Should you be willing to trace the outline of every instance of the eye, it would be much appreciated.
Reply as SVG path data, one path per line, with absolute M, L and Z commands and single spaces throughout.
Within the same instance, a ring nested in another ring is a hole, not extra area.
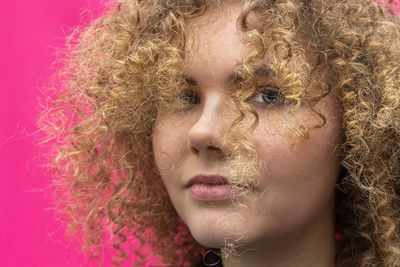
M 200 99 L 197 94 L 194 91 L 186 90 L 180 94 L 179 99 L 189 104 L 198 104 L 200 103 Z
M 270 86 L 263 86 L 259 88 L 258 93 L 254 96 L 253 101 L 259 103 L 270 105 L 278 104 L 282 103 L 283 99 L 283 96 L 281 92 L 278 88 Z

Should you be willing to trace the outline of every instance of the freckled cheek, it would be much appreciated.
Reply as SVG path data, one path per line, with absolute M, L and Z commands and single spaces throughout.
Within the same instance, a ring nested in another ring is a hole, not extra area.
M 275 213 L 277 225 L 284 221 L 293 220 L 293 218 L 301 219 L 313 214 L 316 210 L 322 210 L 329 202 L 333 194 L 335 181 L 336 171 L 329 163 L 332 159 L 330 156 L 324 157 L 325 162 L 319 162 L 323 153 L 315 153 L 306 141 L 297 143 L 298 147 L 291 147 L 283 140 L 279 138 L 270 137 L 269 142 L 262 139 L 254 139 L 255 143 L 259 151 L 259 157 L 263 164 L 260 177 L 260 189 L 264 190 L 263 201 L 259 203 L 257 213 L 261 214 L 264 213 L 269 216 Z
M 187 141 L 187 133 L 185 129 L 179 127 L 175 127 L 171 123 L 163 122 L 158 122 L 154 128 L 153 137 L 153 150 L 156 164 L 162 176 L 171 176 L 172 170 L 176 170 L 176 166 L 181 165 L 183 156 L 187 147 L 186 143 Z
M 268 136 L 262 136 L 254 137 L 253 140 L 259 158 L 260 166 L 260 186 L 268 188 L 272 186 L 282 186 L 282 182 L 284 182 L 284 176 L 286 176 L 288 171 L 293 168 L 292 157 L 288 154 L 287 147 L 288 146 L 283 138 L 278 135 L 272 135 Z
M 321 132 L 318 135 L 313 135 L 308 139 L 301 137 L 296 138 L 294 146 L 289 137 L 277 133 L 269 135 L 254 135 L 252 139 L 258 154 L 261 165 L 261 184 L 272 186 L 287 187 L 290 189 L 297 190 L 301 189 L 302 184 L 313 183 L 312 178 L 319 174 L 324 175 L 328 174 L 320 169 L 324 169 L 329 173 L 332 169 L 336 168 L 337 160 L 335 153 L 333 151 L 333 146 L 326 141 L 332 138 L 331 133 Z

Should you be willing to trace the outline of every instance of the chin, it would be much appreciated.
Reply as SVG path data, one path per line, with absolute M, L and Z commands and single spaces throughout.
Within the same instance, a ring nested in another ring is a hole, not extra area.
M 192 235 L 197 242 L 203 246 L 210 248 L 220 248 L 224 246 L 226 237 L 225 235 L 220 233 L 216 233 L 215 231 L 211 231 L 205 232 L 203 228 L 201 231 L 193 231 L 191 230 Z
M 226 223 L 225 221 L 206 223 L 208 225 L 204 225 L 204 220 L 202 223 L 198 222 L 193 222 L 188 225 L 190 231 L 194 239 L 200 244 L 206 247 L 211 248 L 220 248 L 234 240 L 238 240 L 243 241 L 245 236 L 244 232 L 241 235 L 239 230 L 231 224 Z

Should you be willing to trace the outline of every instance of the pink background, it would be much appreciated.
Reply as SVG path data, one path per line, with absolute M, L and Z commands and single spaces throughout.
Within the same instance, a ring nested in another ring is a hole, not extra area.
M 2 1 L 0 15 L 0 32 L 1 36 L 0 49 L 0 79 L 1 83 L 0 96 L 0 266 L 14 267 L 35 266 L 85 266 L 77 247 L 66 243 L 63 238 L 63 230 L 58 223 L 52 210 L 51 195 L 46 188 L 49 184 L 49 180 L 44 170 L 38 167 L 42 162 L 34 145 L 38 138 L 35 122 L 39 113 L 38 100 L 38 88 L 46 83 L 52 71 L 51 64 L 55 57 L 55 51 L 54 47 L 63 45 L 66 34 L 71 32 L 73 26 L 87 22 L 101 12 L 104 7 L 103 0 L 16 0 L 12 1 Z
M 63 231 L 56 219 L 52 208 L 51 195 L 47 189 L 49 179 L 43 169 L 38 167 L 42 162 L 34 145 L 38 137 L 35 121 L 39 113 L 37 101 L 38 93 L 38 88 L 44 85 L 52 71 L 51 64 L 55 58 L 55 46 L 62 46 L 66 34 L 70 33 L 74 26 L 83 23 L 87 23 L 104 9 L 104 0 L 41 0 L 27 1 L 16 0 L 2 2 L 0 14 L 0 32 L 1 36 L 0 49 L 0 79 L 1 83 L 0 98 L 0 266 L 17 267 L 32 266 L 87 266 L 77 247 L 66 243 L 63 236 Z

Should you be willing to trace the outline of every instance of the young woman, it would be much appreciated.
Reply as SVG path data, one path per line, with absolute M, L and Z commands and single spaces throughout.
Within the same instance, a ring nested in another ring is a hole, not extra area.
M 72 230 L 82 235 L 87 247 L 101 248 L 103 235 L 111 228 L 115 247 L 119 254 L 113 261 L 117 265 L 131 254 L 136 255 L 135 266 L 147 266 L 149 255 L 141 250 L 143 245 L 151 245 L 153 256 L 158 256 L 164 266 L 400 266 L 399 210 L 400 178 L 400 29 L 398 21 L 390 12 L 390 5 L 382 7 L 370 0 L 275 0 L 251 1 L 223 0 L 127 1 L 120 2 L 81 33 L 76 43 L 72 44 L 66 66 L 61 72 L 63 85 L 43 120 L 56 142 L 57 154 L 55 160 L 60 206 Z M 140 243 L 131 252 L 123 248 L 130 234 Z

